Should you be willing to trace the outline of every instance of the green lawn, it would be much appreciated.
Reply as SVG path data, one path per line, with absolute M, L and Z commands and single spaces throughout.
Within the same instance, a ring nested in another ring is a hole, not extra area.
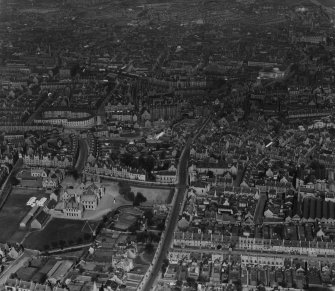
M 14 235 L 19 231 L 19 225 L 21 221 L 26 215 L 30 211 L 31 207 L 25 205 L 29 198 L 23 195 L 13 195 L 13 192 L 9 197 L 4 206 L 0 212 L 0 242 L 4 243 L 5 242 L 16 242 L 18 237 Z
M 30 197 L 34 196 L 38 198 L 43 197 L 44 191 L 39 191 L 27 189 L 14 189 L 8 198 L 4 206 L 0 211 L 0 242 L 21 242 L 21 241 L 27 232 L 27 230 L 23 230 L 18 227 L 21 221 L 26 215 L 30 211 L 31 207 L 25 205 Z
M 173 197 L 173 192 L 171 192 L 171 189 L 143 188 L 141 187 L 131 186 L 131 190 L 135 193 L 140 192 L 147 198 L 147 202 L 146 202 L 142 205 L 150 205 L 158 203 L 158 204 L 165 203 L 170 203 Z
M 90 229 L 88 225 L 84 226 L 85 222 L 83 221 L 53 218 L 43 230 L 33 232 L 25 239 L 24 243 L 24 247 L 41 250 L 46 250 L 46 245 L 50 249 L 55 248 L 59 248 L 59 242 L 63 240 L 65 243 L 65 247 L 71 245 L 81 243 L 89 238 L 90 234 Z M 93 230 L 95 227 L 92 222 L 89 222 Z M 97 222 L 93 223 L 97 226 Z

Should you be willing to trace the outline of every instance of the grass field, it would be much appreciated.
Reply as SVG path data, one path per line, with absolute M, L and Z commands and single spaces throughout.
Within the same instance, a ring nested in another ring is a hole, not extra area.
M 4 206 L 0 211 L 0 242 L 20 242 L 24 236 L 28 232 L 25 230 L 20 230 L 19 225 L 21 221 L 30 210 L 32 208 L 26 205 L 27 200 L 28 201 L 30 197 L 34 196 L 38 197 L 42 197 L 44 192 L 39 192 L 34 190 L 18 189 L 14 189 L 7 200 Z
M 135 193 L 140 192 L 147 198 L 147 202 L 143 204 L 146 205 L 151 205 L 154 203 L 170 203 L 173 197 L 173 192 L 171 192 L 171 189 L 164 189 L 158 188 L 144 187 L 132 186 L 130 181 L 131 190 Z M 127 203 L 119 194 L 119 189 L 118 182 L 115 182 L 104 179 L 101 179 L 101 184 L 106 187 L 106 193 L 120 201 L 117 206 Z
M 25 240 L 23 244 L 26 248 L 29 248 L 41 250 L 45 250 L 47 245 L 49 249 L 50 249 L 59 247 L 59 243 L 61 240 L 65 241 L 65 247 L 77 243 L 82 242 L 89 237 L 90 233 L 90 229 L 87 224 L 84 228 L 85 222 L 83 221 L 53 218 L 49 223 L 44 229 L 40 231 L 32 232 Z M 90 221 L 90 225 L 93 230 L 96 227 L 97 223 L 96 221 L 94 224 Z
M 102 216 L 106 214 L 112 210 L 122 205 L 131 204 L 130 202 L 125 200 L 119 193 L 119 188 L 117 182 L 113 182 L 105 180 L 104 180 L 102 184 L 102 185 L 105 189 L 105 195 L 102 199 L 97 208 L 95 211 L 92 211 L 88 210 L 84 212 L 84 218 L 88 220 L 94 220 L 102 218 Z
M 147 199 L 147 202 L 143 203 L 143 205 L 151 205 L 157 203 L 170 203 L 172 199 L 173 195 L 173 191 L 171 194 L 171 189 L 163 189 L 147 188 L 143 188 L 132 186 L 131 187 L 132 191 L 136 194 L 137 192 L 141 192 Z

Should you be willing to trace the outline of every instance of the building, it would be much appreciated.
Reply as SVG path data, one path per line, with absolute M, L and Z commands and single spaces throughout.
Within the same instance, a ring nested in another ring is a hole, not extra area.
M 33 207 L 22 220 L 20 223 L 20 228 L 24 228 L 28 227 L 28 225 L 32 220 L 33 218 L 37 213 L 39 209 L 39 205 L 38 207 L 37 205 Z
M 279 79 L 284 77 L 285 76 L 285 72 L 280 70 L 279 68 L 275 68 L 271 69 L 269 68 L 268 68 L 261 70 L 259 73 L 259 77 L 262 79 Z
M 97 185 L 93 183 L 89 186 L 86 189 L 83 193 L 80 198 L 80 200 L 85 210 L 96 210 L 96 209 L 98 205 L 105 193 L 103 188 L 98 187 Z
M 91 128 L 98 124 L 99 124 L 99 118 L 95 117 L 89 112 L 81 112 L 66 110 L 56 110 L 54 111 L 47 111 L 43 112 L 41 117 L 34 120 L 34 123 L 41 124 L 61 125 L 67 128 L 71 128 L 84 129 Z
M 15 279 L 9 279 L 11 278 L 7 279 L 4 285 L 5 285 L 5 290 L 8 291 L 65 291 L 68 289 L 57 287 L 51 287 L 48 285 L 41 284 Z
M 73 197 L 68 200 L 64 202 L 64 204 L 63 213 L 64 213 L 66 217 L 76 219 L 81 219 L 83 216 L 84 209 L 83 205 L 79 202 Z
M 32 221 L 30 226 L 31 226 L 32 229 L 36 229 L 41 230 L 48 222 L 50 218 L 50 215 L 43 211 L 41 211 Z
M 175 184 L 177 183 L 177 179 L 176 172 L 174 171 L 160 171 L 155 173 L 156 181 L 156 182 L 164 184 Z
M 87 186 L 82 183 L 79 187 L 74 189 L 72 188 L 62 189 L 60 195 L 60 200 L 63 201 L 63 212 L 67 217 L 74 218 L 81 218 L 84 211 L 87 210 L 96 210 L 101 200 L 105 194 L 105 189 L 96 185 L 97 184 L 93 183 Z
M 73 162 L 72 158 L 68 157 L 64 157 L 58 156 L 60 157 L 54 156 L 54 157 L 39 155 L 38 154 L 34 155 L 28 155 L 28 154 L 23 156 L 23 161 L 25 165 L 30 166 L 44 167 L 51 168 L 49 167 L 56 168 L 66 168 L 71 167 L 73 166 Z
M 284 258 L 279 256 L 268 256 L 246 255 L 241 255 L 241 262 L 243 266 L 251 265 L 268 266 L 283 267 L 284 265 Z
M 97 164 L 93 165 L 89 163 L 87 163 L 85 167 L 84 172 L 89 175 L 90 174 L 104 176 L 108 176 L 118 178 L 136 180 L 142 181 L 146 181 L 146 174 L 145 170 L 139 169 L 135 169 L 128 167 L 123 166 L 116 164 L 104 165 L 103 167 L 99 167 Z

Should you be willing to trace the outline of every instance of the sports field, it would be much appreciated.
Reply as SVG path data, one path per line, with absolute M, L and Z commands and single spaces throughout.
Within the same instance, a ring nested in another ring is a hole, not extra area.
M 30 211 L 31 207 L 25 205 L 30 197 L 34 196 L 38 198 L 43 197 L 44 192 L 42 191 L 31 190 L 21 189 L 14 189 L 8 198 L 4 206 L 0 211 L 0 242 L 20 242 L 24 236 L 27 232 L 27 230 L 21 230 L 19 227 L 20 222 L 26 215 Z
M 62 245 L 61 241 L 63 241 L 63 245 L 64 247 L 82 243 L 89 240 L 92 234 L 91 229 L 94 230 L 98 223 L 99 222 L 89 222 L 89 225 L 84 221 L 53 218 L 43 230 L 39 231 L 32 232 L 25 240 L 23 244 L 26 248 L 41 250 L 45 250 L 58 248 Z

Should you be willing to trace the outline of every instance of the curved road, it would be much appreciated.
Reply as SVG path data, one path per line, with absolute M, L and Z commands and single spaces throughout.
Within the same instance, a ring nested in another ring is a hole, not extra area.
M 82 173 L 83 170 L 85 166 L 88 156 L 88 147 L 87 140 L 83 139 L 79 139 L 79 153 L 78 158 L 76 162 L 75 169 L 76 169 L 78 173 Z
M 199 135 L 210 119 L 209 117 L 204 123 L 201 128 L 198 132 L 193 138 L 189 138 L 186 144 L 179 161 L 178 178 L 177 192 L 174 194 L 177 195 L 175 202 L 171 211 L 171 218 L 169 222 L 168 226 L 166 230 L 166 235 L 160 252 L 156 261 L 153 266 L 153 270 L 148 280 L 142 290 L 150 290 L 152 287 L 161 269 L 163 261 L 166 257 L 172 241 L 174 234 L 175 229 L 179 218 L 180 209 L 182 205 L 183 200 L 186 193 L 188 174 L 188 163 L 190 151 L 190 147 L 194 139 Z

